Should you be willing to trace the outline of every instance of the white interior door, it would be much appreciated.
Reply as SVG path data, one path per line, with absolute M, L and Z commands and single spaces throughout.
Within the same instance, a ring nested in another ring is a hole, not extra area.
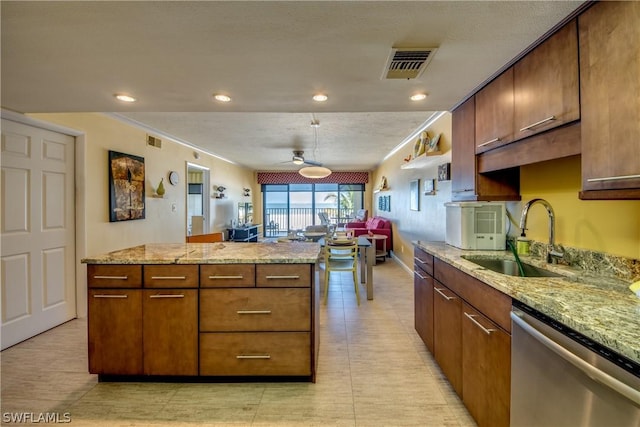
M 1 288 L 2 292 L 1 317 L 1 345 L 3 349 L 76 317 L 74 190 L 74 137 L 2 119 L 1 167 L 1 218 Z

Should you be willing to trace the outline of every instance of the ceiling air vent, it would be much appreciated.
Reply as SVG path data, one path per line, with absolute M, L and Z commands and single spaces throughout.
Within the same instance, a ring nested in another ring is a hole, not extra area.
M 422 74 L 434 55 L 437 48 L 392 48 L 381 79 L 413 79 L 417 78 Z

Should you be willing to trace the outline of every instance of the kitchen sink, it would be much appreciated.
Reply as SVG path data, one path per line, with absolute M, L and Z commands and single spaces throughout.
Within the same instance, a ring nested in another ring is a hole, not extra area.
M 470 256 L 462 256 L 462 258 L 495 272 L 507 275 L 516 276 L 521 276 L 517 263 L 513 260 L 506 259 L 486 258 Z M 524 273 L 524 277 L 563 277 L 562 275 L 525 263 L 521 263 Z

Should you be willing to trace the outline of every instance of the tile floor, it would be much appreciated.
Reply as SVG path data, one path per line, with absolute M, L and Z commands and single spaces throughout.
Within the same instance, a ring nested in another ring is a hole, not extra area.
M 10 422 L 8 415 L 27 412 L 35 417 L 54 413 L 63 422 L 68 415 L 73 426 L 363 426 L 475 426 L 474 422 L 435 364 L 413 327 L 413 280 L 411 275 L 392 259 L 375 266 L 375 300 L 366 301 L 366 291 L 361 284 L 361 306 L 357 306 L 350 273 L 331 274 L 328 305 L 321 305 L 320 348 L 317 383 L 238 383 L 234 384 L 136 383 L 98 383 L 96 376 L 87 373 L 87 352 L 86 319 L 74 320 L 1 352 L 1 395 L 2 425 Z

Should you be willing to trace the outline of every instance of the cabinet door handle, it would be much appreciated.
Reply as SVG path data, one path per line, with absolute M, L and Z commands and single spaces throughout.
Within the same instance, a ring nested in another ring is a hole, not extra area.
M 474 191 L 474 189 L 472 188 L 468 189 L 464 189 L 456 190 L 452 190 L 453 193 L 460 193 Z
M 587 179 L 587 182 L 595 182 L 610 181 L 619 180 L 632 179 L 636 179 L 640 178 L 640 174 L 636 174 L 634 175 L 630 175 L 616 176 L 597 178 L 593 178 Z
M 236 358 L 239 359 L 270 359 L 270 355 L 237 355 Z
M 120 298 L 120 299 L 124 298 L 128 298 L 128 295 L 116 294 L 96 294 L 92 296 L 95 298 Z
M 444 289 L 435 288 L 434 286 L 434 290 L 436 291 L 444 298 L 448 301 L 456 299 L 456 297 L 452 297 L 448 296 L 442 292 L 443 290 Z
M 483 147 L 496 142 L 499 142 L 501 139 L 498 137 L 485 142 L 481 144 L 477 145 L 477 147 Z
M 215 275 L 213 276 L 208 276 L 209 279 L 214 280 L 233 279 L 243 279 L 243 275 Z
M 417 257 L 414 257 L 414 260 L 421 264 L 427 264 L 426 262 Z
M 298 279 L 301 277 L 298 275 L 270 275 L 266 276 L 266 279 Z
M 418 277 L 422 279 L 427 279 L 425 278 L 427 277 L 423 276 L 416 271 L 414 269 L 414 274 L 418 276 Z
M 237 314 L 271 314 L 271 310 L 237 310 Z
M 151 279 L 154 280 L 186 280 L 186 276 L 152 276 Z
M 128 280 L 128 276 L 124 275 L 125 276 L 114 276 L 100 275 L 96 275 L 92 277 L 95 279 L 99 279 L 116 280 Z
M 464 315 L 476 325 L 484 332 L 488 335 L 489 335 L 493 332 L 497 330 L 496 329 L 486 328 L 476 320 L 475 321 L 475 317 L 477 317 L 477 315 L 470 314 L 464 311 Z
M 150 298 L 183 298 L 186 296 L 183 294 L 158 294 L 154 295 L 151 295 Z
M 537 122 L 531 124 L 520 129 L 520 133 L 525 131 L 530 130 L 535 127 L 546 123 L 550 121 L 556 120 L 556 117 L 553 115 Z

